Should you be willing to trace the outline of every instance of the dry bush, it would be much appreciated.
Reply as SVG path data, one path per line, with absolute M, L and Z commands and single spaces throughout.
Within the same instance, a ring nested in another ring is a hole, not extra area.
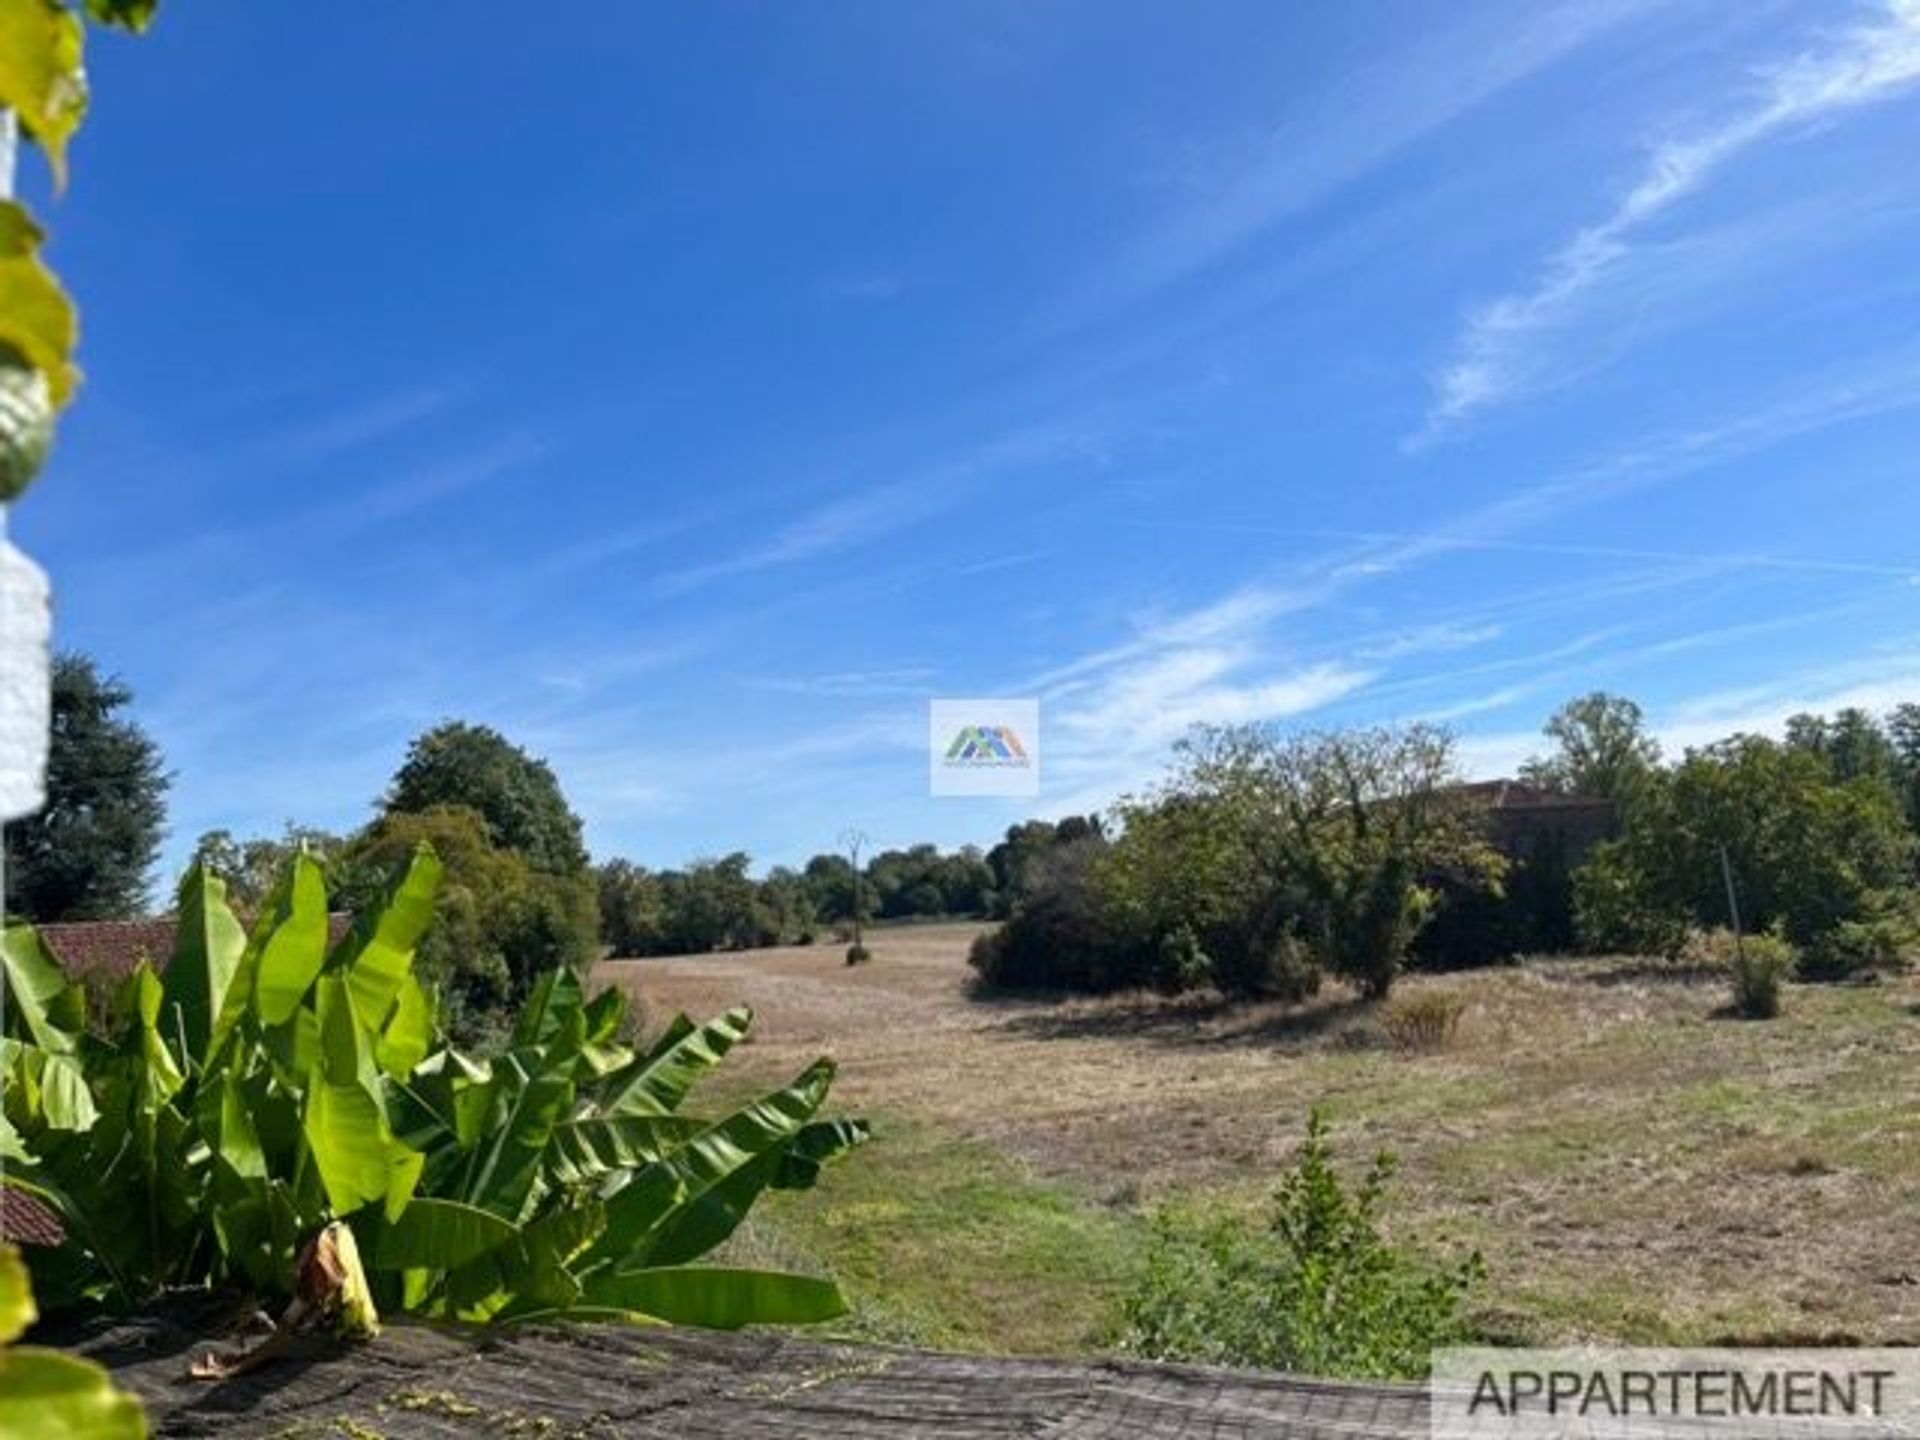
M 1389 1042 L 1401 1053 L 1428 1053 L 1451 1048 L 1467 1004 L 1463 997 L 1449 992 L 1430 991 L 1418 994 L 1397 996 L 1386 1005 L 1381 1016 L 1381 1028 Z

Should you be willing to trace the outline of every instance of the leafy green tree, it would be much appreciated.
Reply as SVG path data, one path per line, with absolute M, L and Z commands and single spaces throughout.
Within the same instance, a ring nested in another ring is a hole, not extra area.
M 1896 782 L 1910 827 L 1920 833 L 1920 704 L 1906 703 L 1895 708 L 1889 718 L 1888 733 L 1896 756 Z
M 521 855 L 534 869 L 553 874 L 575 874 L 588 868 L 580 820 L 567 803 L 552 769 L 486 726 L 450 720 L 415 738 L 383 801 L 384 814 L 419 813 L 436 806 L 464 806 L 483 816 L 494 844 Z
M 666 924 L 665 904 L 660 877 L 626 859 L 614 859 L 600 866 L 596 872 L 602 941 L 614 956 L 643 956 L 664 953 L 663 940 Z
M 1301 997 L 1316 988 L 1323 970 L 1342 975 L 1371 998 L 1388 993 L 1412 942 L 1433 912 L 1435 900 L 1426 878 L 1441 871 L 1497 882 L 1501 861 L 1483 842 L 1465 793 L 1454 783 L 1450 736 L 1427 727 L 1387 728 L 1286 737 L 1259 726 L 1202 729 L 1181 743 L 1173 773 L 1153 796 L 1120 806 L 1121 834 L 1110 844 L 1089 834 L 1052 852 L 1076 857 L 1071 869 L 1043 862 L 1028 877 L 1029 890 L 1000 934 L 979 945 L 973 961 L 986 977 L 1000 984 L 1081 984 L 1096 989 L 1148 984 L 1176 990 L 1209 978 L 1226 993 Z
M 47 778 L 47 802 L 39 814 L 6 828 L 7 909 L 34 922 L 129 917 L 145 908 L 148 878 L 163 834 L 168 779 L 157 746 L 137 723 L 122 713 L 134 696 L 119 679 L 102 675 L 92 658 L 77 654 L 58 655 L 53 665 L 52 730 Z
M 1327 732 L 1278 740 L 1263 731 L 1218 732 L 1194 752 L 1194 773 L 1205 785 L 1211 777 L 1249 787 L 1252 800 L 1272 803 L 1282 822 L 1277 879 L 1301 897 L 1301 932 L 1328 969 L 1352 981 L 1369 998 L 1386 996 L 1418 932 L 1434 914 L 1434 896 L 1425 879 L 1438 871 L 1477 872 L 1495 884 L 1502 870 L 1458 784 L 1451 734 L 1435 727 L 1414 725 Z
M 856 902 L 863 907 L 862 919 L 869 918 L 872 904 L 872 890 L 870 885 L 857 885 L 854 869 L 846 855 L 835 853 L 820 853 L 810 858 L 801 873 L 814 913 L 824 922 L 835 923 L 853 920 Z
M 801 874 L 790 866 L 774 866 L 759 885 L 758 907 L 778 943 L 810 942 L 815 937 L 818 921 L 809 890 Z
M 993 912 L 1004 915 L 1034 890 L 1038 867 L 1050 851 L 1085 841 L 1097 845 L 1105 839 L 1099 816 L 1069 816 L 1057 822 L 1034 820 L 1010 826 L 1003 840 L 988 851 L 985 858 L 993 877 Z
M 243 913 L 251 914 L 263 903 L 296 854 L 306 853 L 320 863 L 332 887 L 362 892 L 367 888 L 339 872 L 348 861 L 349 840 L 321 829 L 287 824 L 279 838 L 260 836 L 239 841 L 226 827 L 203 832 L 190 858 L 189 865 L 203 864 L 226 882 L 228 898 Z
M 1547 722 L 1543 731 L 1555 746 L 1549 754 L 1529 760 L 1522 768 L 1522 777 L 1532 783 L 1560 792 L 1609 799 L 1626 812 L 1637 801 L 1661 760 L 1658 744 L 1646 733 L 1642 709 L 1630 699 L 1601 692 L 1594 692 L 1566 703 Z
M 773 943 L 778 931 L 762 904 L 758 888 L 748 873 L 752 859 L 744 852 L 735 852 L 723 857 L 696 860 L 680 871 L 662 874 L 666 918 L 664 928 L 666 942 L 673 953 L 697 953 L 720 949 L 743 949 Z
M 342 871 L 352 882 L 344 897 L 357 908 L 369 904 L 376 877 L 389 873 L 424 844 L 438 855 L 446 873 L 435 898 L 435 922 L 419 946 L 421 979 L 444 992 L 450 1025 L 462 1042 L 483 1044 L 497 1032 L 502 1017 L 550 970 L 583 970 L 597 955 L 600 916 L 592 874 L 555 875 L 535 869 L 521 854 L 495 844 L 483 815 L 463 806 L 433 806 L 420 813 L 395 812 L 376 821 L 351 842 Z
M 1840 926 L 1877 918 L 1911 883 L 1914 841 L 1888 785 L 1867 775 L 1840 780 L 1828 760 L 1805 747 L 1744 734 L 1693 752 L 1649 790 L 1621 839 L 1601 846 L 1577 878 L 1583 938 L 1595 948 L 1653 944 L 1672 950 L 1690 925 L 1713 928 L 1730 922 L 1721 853 L 1726 851 L 1744 927 L 1753 932 L 1777 928 L 1796 946 L 1814 945 Z

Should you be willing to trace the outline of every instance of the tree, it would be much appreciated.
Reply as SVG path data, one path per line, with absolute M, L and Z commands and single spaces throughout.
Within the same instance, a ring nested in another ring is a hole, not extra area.
M 1412 941 L 1434 912 L 1428 877 L 1442 872 L 1497 880 L 1502 863 L 1483 841 L 1465 792 L 1454 781 L 1451 737 L 1430 727 L 1384 728 L 1286 737 L 1260 726 L 1199 729 L 1179 746 L 1174 772 L 1151 797 L 1120 806 L 1121 832 L 1111 843 L 1089 830 L 1028 860 L 1027 890 L 1003 930 L 976 947 L 974 964 L 990 982 L 1101 989 L 1147 984 L 1174 991 L 1210 980 L 1226 994 L 1300 996 L 1313 992 L 1323 969 L 1343 976 L 1370 998 L 1388 994 Z
M 1530 760 L 1522 767 L 1522 778 L 1551 790 L 1612 800 L 1624 814 L 1642 794 L 1648 778 L 1660 765 L 1659 745 L 1645 732 L 1643 711 L 1634 701 L 1602 692 L 1594 692 L 1564 704 L 1547 722 L 1543 732 L 1555 744 L 1551 754 Z
M 665 904 L 660 877 L 626 859 L 615 859 L 600 866 L 596 872 L 599 906 L 601 939 L 614 956 L 641 956 L 664 953 L 663 939 L 666 926 Z
M 57 656 L 53 667 L 52 730 L 47 779 L 47 803 L 38 815 L 14 824 L 7 831 L 7 908 L 33 922 L 128 917 L 144 908 L 148 876 L 163 834 L 168 781 L 157 746 L 137 723 L 119 713 L 133 701 L 132 690 L 117 678 L 102 675 L 93 660 L 79 653 Z
M 587 868 L 580 818 L 569 807 L 551 768 L 486 726 L 450 720 L 415 738 L 383 801 L 384 814 L 419 813 L 436 806 L 452 805 L 468 807 L 483 817 L 494 844 L 521 855 L 534 869 L 553 874 L 575 874 Z
M 433 806 L 419 813 L 397 812 L 379 818 L 351 842 L 342 871 L 360 888 L 343 888 L 343 898 L 355 909 L 370 904 L 380 876 L 390 873 L 423 844 L 430 845 L 446 871 L 435 900 L 435 918 L 420 945 L 419 963 L 423 978 L 444 993 L 454 1032 L 465 1041 L 483 1040 L 546 973 L 558 969 L 581 970 L 596 957 L 600 919 L 591 874 L 557 875 L 537 870 L 519 853 L 495 844 L 484 816 L 468 806 Z
M 1920 832 L 1920 704 L 1906 703 L 1895 708 L 1889 718 L 1888 731 L 1896 755 L 1896 780 L 1910 828 Z
M 1600 846 L 1577 878 L 1583 937 L 1597 948 L 1652 945 L 1672 949 L 1689 926 L 1722 927 L 1731 921 L 1720 857 L 1726 852 L 1745 927 L 1756 932 L 1778 926 L 1795 945 L 1813 945 L 1842 926 L 1880 917 L 1911 882 L 1914 843 L 1888 785 L 1867 775 L 1840 781 L 1827 761 L 1804 747 L 1744 734 L 1689 753 L 1681 764 L 1649 789 L 1622 839 Z
M 188 864 L 201 864 L 226 882 L 228 901 L 243 914 L 252 915 L 266 900 L 278 880 L 299 853 L 306 853 L 319 862 L 331 888 L 364 892 L 366 888 L 341 873 L 347 863 L 348 839 L 317 828 L 297 826 L 289 821 L 279 838 L 260 836 L 241 841 L 223 827 L 201 834 Z
M 1369 998 L 1387 995 L 1417 934 L 1433 915 L 1435 897 L 1424 882 L 1442 871 L 1477 873 L 1495 884 L 1503 867 L 1487 845 L 1458 783 L 1451 734 L 1435 727 L 1414 725 L 1328 732 L 1275 740 L 1264 732 L 1222 732 L 1196 752 L 1196 773 L 1204 776 L 1217 767 L 1271 796 L 1283 821 L 1278 876 L 1301 896 L 1301 927 L 1309 945 L 1330 970 L 1350 980 Z

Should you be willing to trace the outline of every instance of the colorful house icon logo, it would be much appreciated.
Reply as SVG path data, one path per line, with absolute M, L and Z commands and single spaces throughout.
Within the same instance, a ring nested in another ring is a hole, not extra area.
M 965 725 L 956 732 L 945 753 L 944 760 L 948 765 L 991 767 L 1009 766 L 1024 767 L 1031 762 L 1014 728 L 1006 725 Z

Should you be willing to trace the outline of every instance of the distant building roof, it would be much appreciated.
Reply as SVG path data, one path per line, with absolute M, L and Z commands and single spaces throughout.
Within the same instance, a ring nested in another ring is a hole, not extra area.
M 1495 779 L 1464 783 L 1457 788 L 1461 793 L 1495 811 L 1544 810 L 1612 812 L 1614 802 L 1603 797 L 1568 794 L 1514 779 Z
M 173 950 L 176 924 L 172 917 L 137 920 L 66 922 L 39 925 L 35 928 L 46 947 L 71 977 L 90 973 L 119 978 L 132 973 L 143 959 L 163 970 Z M 346 933 L 352 920 L 348 914 L 340 913 L 329 915 L 329 944 L 337 943 Z

